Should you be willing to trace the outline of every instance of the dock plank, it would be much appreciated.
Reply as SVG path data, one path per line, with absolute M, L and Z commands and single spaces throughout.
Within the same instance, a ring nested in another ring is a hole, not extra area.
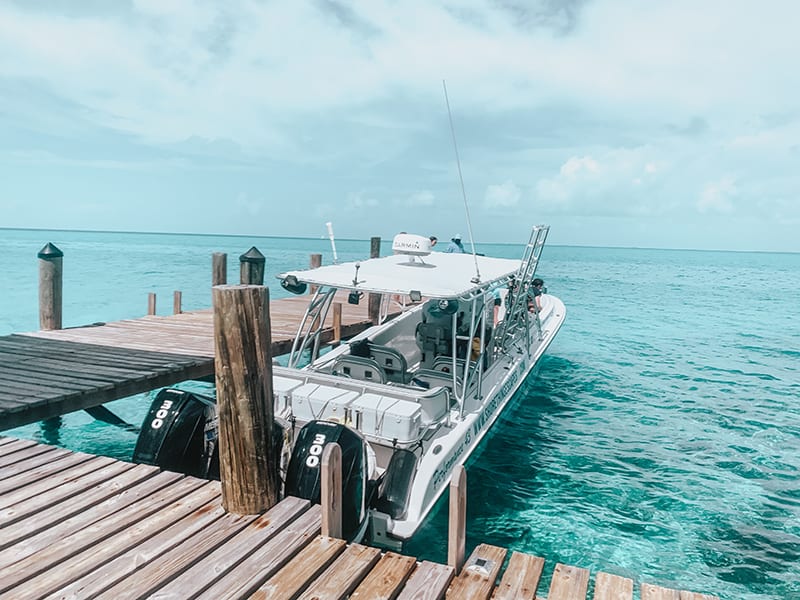
M 288 498 L 238 532 L 226 542 L 225 548 L 213 548 L 206 553 L 202 564 L 192 564 L 165 586 L 153 593 L 156 598 L 175 598 L 190 597 L 201 593 L 207 588 L 212 587 L 234 569 L 238 569 L 247 556 L 253 553 L 260 547 L 268 543 L 281 533 L 281 527 L 294 529 L 294 524 L 309 512 L 309 501 L 297 498 Z M 281 539 L 281 543 L 286 543 L 286 535 Z M 301 522 L 301 530 L 305 522 Z
M 631 579 L 603 572 L 599 572 L 596 577 L 595 584 L 594 600 L 633 600 L 633 582 Z
M 544 559 L 514 551 L 513 552 L 501 581 L 493 596 L 493 600 L 535 600 L 544 565 Z
M 61 587 L 47 598 L 51 600 L 70 598 L 86 598 L 95 597 L 146 565 L 151 564 L 162 556 L 186 543 L 191 543 L 191 539 L 198 534 L 210 530 L 216 522 L 221 521 L 225 516 L 225 512 L 219 503 L 213 503 L 208 510 L 199 510 L 176 522 L 166 529 L 144 541 L 130 547 L 123 553 L 112 560 L 100 565 L 73 582 Z M 241 522 L 241 527 L 245 526 L 248 521 L 244 518 Z
M 455 575 L 455 571 L 453 567 L 425 561 L 418 564 L 400 593 L 396 600 L 440 600 L 444 598 L 449 585 Z
M 475 548 L 465 564 L 460 574 L 455 578 L 446 595 L 447 600 L 471 600 L 488 599 L 494 590 L 496 580 L 502 566 L 507 553 L 506 549 L 486 544 L 480 544 Z
M 278 533 L 261 546 L 250 550 L 245 559 L 237 564 L 235 570 L 229 569 L 211 586 L 198 597 L 210 600 L 236 600 L 250 595 L 279 570 L 321 532 L 321 510 L 319 505 L 314 505 L 296 519 L 284 525 Z M 182 596 L 170 596 L 177 599 Z
M 350 544 L 328 569 L 322 573 L 300 597 L 300 600 L 343 600 L 349 596 L 372 568 L 380 560 L 381 553 L 378 549 L 357 544 Z
M 47 508 L 35 512 L 27 511 L 28 517 L 3 526 L 3 541 L 0 545 L 0 564 L 10 564 L 52 544 L 112 513 L 118 512 L 182 478 L 180 474 L 164 472 L 156 475 L 157 469 L 149 466 L 139 465 L 108 480 L 97 484 L 66 500 L 60 501 L 54 499 L 41 503 Z
M 350 600 L 394 600 L 397 596 L 416 565 L 416 560 L 412 557 L 404 556 L 391 552 L 387 552 L 380 559 L 373 569 L 357 587 L 350 596 Z
M 549 600 L 566 600 L 585 599 L 588 590 L 589 576 L 589 571 L 585 569 L 558 563 L 554 570 L 550 588 L 547 598 Z
M 641 587 L 641 600 L 680 600 L 680 593 L 679 591 L 659 586 L 644 583 Z
M 25 583 L 44 571 L 59 565 L 79 552 L 153 514 L 168 504 L 177 500 L 209 482 L 190 478 L 185 478 L 138 502 L 135 510 L 113 513 L 60 540 L 58 544 L 53 544 L 10 565 L 0 567 L 0 594 L 15 588 L 13 592 L 14 596 L 23 596 Z
M 159 511 L 139 520 L 132 525 L 100 539 L 85 543 L 81 552 L 59 560 L 58 571 L 48 570 L 26 580 L 22 590 L 12 591 L 20 600 L 40 598 L 58 590 L 67 582 L 71 582 L 89 573 L 99 565 L 111 560 L 127 549 L 130 545 L 142 542 L 166 528 L 174 521 L 182 519 L 193 513 L 203 514 L 213 509 L 212 501 L 218 500 L 220 494 L 216 485 L 200 486 L 191 493 L 163 506 Z
M 325 570 L 346 547 L 346 541 L 325 536 L 318 536 L 285 565 L 276 575 L 272 577 L 252 594 L 251 600 L 295 600 L 317 576 Z

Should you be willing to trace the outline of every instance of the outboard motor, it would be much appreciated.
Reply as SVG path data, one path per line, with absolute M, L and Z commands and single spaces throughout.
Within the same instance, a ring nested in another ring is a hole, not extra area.
M 335 442 L 340 445 L 342 452 L 342 533 L 346 540 L 351 541 L 361 537 L 366 526 L 368 495 L 371 488 L 368 478 L 367 442 L 359 433 L 341 424 L 329 421 L 311 421 L 302 428 L 297 436 L 288 468 L 285 486 L 285 494 L 307 499 L 318 504 L 321 500 L 321 465 L 324 448 L 327 444 Z
M 395 450 L 386 469 L 379 495 L 374 504 L 376 509 L 387 514 L 394 519 L 401 519 L 406 516 L 412 485 L 413 478 L 416 472 L 418 458 L 416 454 L 410 450 L 400 448 Z
M 133 461 L 137 463 L 155 465 L 167 470 L 207 479 L 219 479 L 219 455 L 217 442 L 218 436 L 215 399 L 191 392 L 167 388 L 160 391 L 155 398 L 145 419 L 133 455 Z

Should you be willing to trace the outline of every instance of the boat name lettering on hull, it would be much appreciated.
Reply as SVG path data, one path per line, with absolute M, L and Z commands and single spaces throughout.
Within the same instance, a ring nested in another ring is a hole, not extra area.
M 497 408 L 515 387 L 518 380 L 526 368 L 526 361 L 521 361 L 516 371 L 512 373 L 502 387 L 491 399 L 477 418 L 473 425 L 472 434 L 468 429 L 461 442 L 444 461 L 441 467 L 434 472 L 433 481 L 433 489 L 438 489 L 444 482 L 459 458 L 472 441 L 472 435 L 477 437 Z

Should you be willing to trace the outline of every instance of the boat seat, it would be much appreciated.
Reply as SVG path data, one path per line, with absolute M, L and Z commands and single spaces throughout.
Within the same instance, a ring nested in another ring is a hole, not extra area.
M 447 415 L 450 407 L 450 400 L 451 396 L 449 387 L 441 385 L 439 386 L 433 386 L 425 393 L 420 395 L 417 399 L 422 408 L 422 426 L 428 426 L 438 423 L 441 419 Z
M 448 373 L 453 369 L 453 360 L 451 356 L 438 356 L 433 360 L 432 370 Z M 462 357 L 455 360 L 457 373 L 462 375 L 464 371 L 465 361 Z
M 439 324 L 430 322 L 421 322 L 417 327 L 415 335 L 417 343 L 421 351 L 432 356 L 439 354 L 449 354 L 451 343 L 451 330 Z
M 356 356 L 342 355 L 335 360 L 332 369 L 332 374 L 370 382 L 381 383 L 387 383 L 387 374 L 375 359 Z
M 391 347 L 374 344 L 370 343 L 369 348 L 370 358 L 374 359 L 386 374 L 386 381 L 391 382 L 404 384 L 408 382 L 407 362 L 404 356 L 397 350 Z
M 445 387 L 453 393 L 453 375 L 440 370 L 426 369 L 418 369 L 412 376 L 411 383 L 426 389 L 432 389 L 440 386 Z M 455 380 L 456 386 L 460 388 L 461 384 L 461 376 L 456 376 Z

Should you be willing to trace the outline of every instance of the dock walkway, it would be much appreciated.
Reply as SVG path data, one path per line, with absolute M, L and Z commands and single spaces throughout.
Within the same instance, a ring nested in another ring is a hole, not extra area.
M 0 337 L 0 431 L 9 429 L 189 380 L 209 377 L 214 374 L 214 346 L 213 311 L 209 309 L 168 316 L 152 316 L 66 329 L 33 332 Z M 300 322 L 308 303 L 308 296 L 296 296 L 272 301 L 270 307 L 273 357 L 288 353 Z M 343 301 L 341 335 L 346 339 L 370 326 L 366 304 L 351 305 Z M 333 318 L 330 313 L 326 320 L 327 329 L 322 341 L 333 340 Z
M 263 515 L 241 516 L 226 513 L 221 505 L 221 484 L 107 458 L 74 452 L 29 441 L 0 437 L 0 598 L 28 599 L 149 598 L 182 600 L 192 598 L 219 599 L 385 599 L 414 600 L 535 599 L 545 560 L 514 551 L 498 584 L 507 550 L 484 544 L 477 546 L 459 576 L 448 566 L 321 536 L 321 507 L 289 496 Z M 586 600 L 591 576 L 587 569 L 555 564 L 547 600 Z M 634 583 L 629 579 L 599 572 L 594 579 L 594 600 L 632 600 Z M 642 584 L 641 600 L 715 600 L 713 596 L 684 592 Z

